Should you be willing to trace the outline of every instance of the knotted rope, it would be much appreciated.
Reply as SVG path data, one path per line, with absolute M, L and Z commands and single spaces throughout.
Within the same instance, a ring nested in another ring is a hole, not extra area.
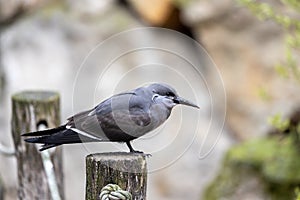
M 100 200 L 132 200 L 132 196 L 130 192 L 123 190 L 117 185 L 115 184 L 108 184 L 102 188 L 99 196 Z

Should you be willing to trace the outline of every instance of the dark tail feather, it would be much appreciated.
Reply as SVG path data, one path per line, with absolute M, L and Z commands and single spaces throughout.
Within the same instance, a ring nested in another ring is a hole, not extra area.
M 42 136 L 51 135 L 58 132 L 62 131 L 66 129 L 65 125 L 61 126 L 51 129 L 44 130 L 40 131 L 25 133 L 20 136 Z
M 55 147 L 61 144 L 48 144 L 47 142 L 47 138 L 51 137 L 49 136 L 43 136 L 41 137 L 37 137 L 24 139 L 25 142 L 32 143 L 39 143 L 43 144 L 41 148 L 38 150 L 41 151 L 54 147 Z
M 39 150 L 39 151 L 43 151 L 53 147 L 59 146 L 56 144 L 44 144 Z
M 70 129 L 64 129 L 58 132 L 54 132 L 55 129 L 51 129 L 48 131 L 52 134 L 47 134 L 43 133 L 39 135 L 37 131 L 32 134 L 34 134 L 33 136 L 39 136 L 41 137 L 26 138 L 28 139 L 23 140 L 30 143 L 38 143 L 43 144 L 42 148 L 39 150 L 41 151 L 54 147 L 64 144 L 79 143 L 90 142 L 94 142 L 99 140 L 94 140 L 85 136 L 80 135 L 72 130 Z M 30 135 L 26 134 L 23 136 L 32 136 L 29 132 Z M 56 130 L 58 130 L 57 127 Z

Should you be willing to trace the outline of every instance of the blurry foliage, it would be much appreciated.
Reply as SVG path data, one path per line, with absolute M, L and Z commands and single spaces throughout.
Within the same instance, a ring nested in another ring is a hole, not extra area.
M 297 146 L 299 150 L 299 154 L 300 152 L 300 126 L 299 119 L 292 119 L 296 117 L 295 116 L 291 116 L 291 117 L 287 119 L 283 119 L 281 115 L 281 114 L 278 113 L 268 119 L 269 124 L 270 124 L 275 128 L 278 133 L 278 131 L 281 133 L 286 133 L 291 134 L 294 138 L 295 146 Z M 296 113 L 294 114 L 299 116 L 299 112 L 294 112 Z
M 229 155 L 232 161 L 239 163 L 244 163 L 252 166 L 260 170 L 263 176 L 268 182 L 280 184 L 300 184 L 300 165 L 299 152 L 297 148 L 296 149 L 294 143 L 294 139 L 291 135 L 282 139 L 277 138 L 279 137 L 259 139 L 248 142 L 238 146 L 229 151 Z
M 286 32 L 285 43 L 285 61 L 275 66 L 275 70 L 277 71 L 279 75 L 285 78 L 292 77 L 300 83 L 300 75 L 299 64 L 296 59 L 296 55 L 300 50 L 300 20 L 296 18 L 291 17 L 292 14 L 300 14 L 300 0 L 281 0 L 281 2 L 286 9 L 283 10 L 288 10 L 292 13 L 290 15 L 277 10 L 269 3 L 263 2 L 256 0 L 235 0 L 249 9 L 255 16 L 262 20 L 271 20 L 275 22 L 282 27 L 283 27 Z
M 192 0 L 173 0 L 173 1 L 175 4 L 176 5 L 180 7 L 184 7 L 188 5 L 194 1 Z
M 300 190 L 298 186 L 295 190 L 296 198 L 296 200 L 300 200 Z
M 257 92 L 259 97 L 264 101 L 268 101 L 272 99 L 272 98 L 267 89 L 268 88 L 266 88 L 262 86 L 260 87 L 259 87 Z
M 288 129 L 290 125 L 290 120 L 288 119 L 283 119 L 281 115 L 281 114 L 278 113 L 271 117 L 270 116 L 268 120 L 269 124 L 270 124 L 277 129 L 282 132 Z
M 295 188 L 300 185 L 300 165 L 299 152 L 294 143 L 294 139 L 292 135 L 283 138 L 275 137 L 269 137 L 252 140 L 236 146 L 232 148 L 228 151 L 224 161 L 222 169 L 219 174 L 205 192 L 204 199 L 206 200 L 221 199 L 238 199 L 236 191 L 242 188 L 242 186 L 251 180 L 256 179 L 259 184 L 257 188 L 262 191 L 257 191 L 263 199 L 286 200 L 294 199 L 300 194 L 295 192 Z M 247 191 L 251 192 L 251 188 Z

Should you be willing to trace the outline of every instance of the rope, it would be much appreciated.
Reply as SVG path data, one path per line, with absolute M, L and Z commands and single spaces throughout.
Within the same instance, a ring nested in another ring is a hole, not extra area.
M 108 184 L 102 188 L 99 196 L 100 200 L 132 200 L 132 196 L 130 192 L 123 190 L 117 185 L 115 184 Z
M 54 170 L 54 165 L 51 159 L 51 155 L 49 151 L 42 151 L 41 154 L 43 166 L 45 170 L 46 175 L 49 188 L 52 199 L 53 200 L 61 200 L 57 183 Z M 38 129 L 38 131 L 46 130 L 47 128 L 48 127 L 44 124 L 40 124 L 37 129 Z M 36 146 L 37 148 L 39 147 L 37 146 Z

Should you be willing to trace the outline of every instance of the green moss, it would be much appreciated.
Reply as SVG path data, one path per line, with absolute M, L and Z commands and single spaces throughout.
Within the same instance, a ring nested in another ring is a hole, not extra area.
M 289 136 L 281 139 L 276 137 L 259 139 L 253 140 L 236 146 L 229 150 L 226 156 L 220 173 L 208 188 L 205 193 L 204 198 L 208 200 L 214 199 L 227 198 L 231 199 L 235 197 L 238 187 L 240 191 L 242 186 L 249 184 L 250 180 L 255 180 L 256 184 L 259 184 L 260 196 L 273 199 L 295 199 L 295 187 L 300 184 L 300 168 L 299 149 L 296 147 L 293 136 Z
M 243 182 L 252 177 L 257 173 L 255 169 L 250 166 L 244 165 L 242 168 L 241 165 L 236 163 L 232 163 L 229 159 L 225 159 L 224 167 L 216 178 L 212 183 L 207 189 L 205 192 L 204 197 L 203 199 L 207 200 L 228 199 L 234 199 L 233 197 L 237 187 Z M 257 178 L 260 179 L 260 177 Z
M 296 200 L 300 200 L 300 191 L 299 187 L 296 187 L 295 190 Z
M 290 184 L 294 183 L 296 184 L 300 183 L 300 167 L 299 150 L 296 146 L 294 142 L 292 137 L 288 137 L 280 143 L 268 160 L 268 162 L 263 162 L 262 165 L 262 172 L 266 178 L 270 181 L 280 183 L 280 184 L 285 183 Z
M 256 167 L 260 169 L 263 176 L 271 182 L 286 183 L 300 183 L 300 159 L 298 158 L 299 154 L 298 150 L 295 146 L 291 137 L 288 137 L 281 140 L 277 138 L 267 138 L 255 140 L 248 142 L 231 149 L 228 153 L 229 159 L 233 162 L 251 165 Z
M 270 158 L 277 147 L 277 141 L 272 140 L 268 139 L 256 139 L 258 140 L 253 140 L 248 142 L 241 145 L 239 145 L 229 150 L 228 155 L 229 159 L 234 162 L 247 164 L 259 167 L 263 161 L 268 159 Z
M 46 91 L 22 91 L 24 92 L 17 93 L 12 96 L 12 99 L 17 101 L 20 102 L 30 103 L 34 103 L 38 101 L 39 103 L 42 102 L 57 101 L 58 98 L 59 100 L 59 94 L 58 92 Z

